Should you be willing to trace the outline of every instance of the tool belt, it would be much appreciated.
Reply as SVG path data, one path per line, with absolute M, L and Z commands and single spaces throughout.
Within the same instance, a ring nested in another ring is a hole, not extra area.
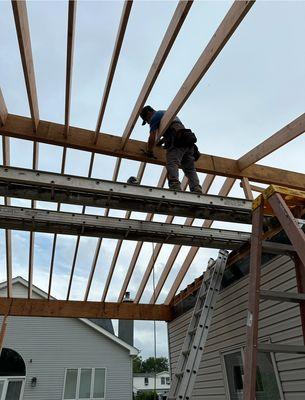
M 173 145 L 176 147 L 190 147 L 194 145 L 197 141 L 197 139 L 195 135 L 190 129 L 187 129 L 183 128 L 185 129 L 180 129 L 174 132 L 174 138 Z

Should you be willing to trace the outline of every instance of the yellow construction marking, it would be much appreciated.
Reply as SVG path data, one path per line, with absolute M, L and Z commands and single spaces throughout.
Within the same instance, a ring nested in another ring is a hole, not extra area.
M 275 185 L 271 185 L 263 191 L 253 202 L 252 206 L 252 210 L 256 209 L 260 206 L 263 201 L 264 205 L 264 215 L 273 215 L 273 212 L 271 208 L 268 203 L 268 199 L 275 193 L 280 194 L 284 200 L 290 208 L 300 205 L 305 205 L 305 192 L 303 191 L 288 188 L 280 186 Z

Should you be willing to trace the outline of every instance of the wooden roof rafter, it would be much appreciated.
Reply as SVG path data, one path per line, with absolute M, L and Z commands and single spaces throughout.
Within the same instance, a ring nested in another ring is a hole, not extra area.
M 34 67 L 32 50 L 28 17 L 27 10 L 27 5 L 26 1 L 19 1 L 13 0 L 12 4 L 18 40 L 20 53 L 23 69 L 27 92 L 34 133 L 36 132 L 39 122 L 39 114 L 37 93 Z M 35 232 L 30 232 L 29 245 L 29 261 L 28 274 L 29 278 L 28 293 L 28 298 L 30 298 L 32 293 L 33 272 L 34 254 L 34 250 Z M 32 166 L 33 170 L 38 169 L 39 147 L 39 142 L 33 142 L 33 153 Z M 36 201 L 32 199 L 31 204 L 32 209 L 36 207 Z
M 135 105 L 123 133 L 122 140 L 122 148 L 123 150 L 130 136 L 142 109 L 154 85 L 176 39 L 189 11 L 193 3 L 193 0 L 179 0 L 178 4 L 160 45 L 151 67 L 145 80 Z M 111 281 L 116 265 L 122 245 L 122 241 L 118 241 L 111 263 L 102 297 L 102 302 L 106 298 Z M 134 256 L 140 253 L 142 245 L 138 243 L 135 249 L 133 258 L 134 262 L 129 268 L 128 276 L 132 277 L 130 272 L 134 269 L 138 256 Z M 137 175 L 138 181 L 141 182 L 146 166 L 146 162 L 141 162 Z M 118 176 L 122 160 L 121 158 L 117 158 L 113 176 L 115 181 Z M 165 176 L 166 172 L 164 168 L 161 174 L 158 185 L 163 188 L 165 182 Z M 146 219 L 151 220 L 154 215 L 147 215 Z M 124 281 L 123 288 L 128 283 L 130 278 Z M 131 213 L 126 212 L 126 217 L 130 218 Z M 123 299 L 122 289 L 119 297 Z M 101 245 L 98 242 L 98 247 Z
M 7 296 L 9 299 L 12 295 L 12 249 L 11 230 L 5 229 L 5 243 L 6 265 L 7 287 Z M 9 137 L 2 136 L 2 150 L 3 166 L 9 166 L 10 162 L 10 142 Z M 7 117 L 8 113 L 4 98 L 0 87 L 0 126 L 5 124 Z M 4 196 L 4 205 L 10 205 L 11 203 L 10 198 Z
M 125 0 L 122 11 L 121 18 L 119 25 L 116 39 L 105 85 L 98 117 L 94 136 L 93 143 L 97 142 L 108 100 L 119 57 L 123 42 L 133 2 L 132 0 Z M 102 241 L 100 237 L 97 244 L 92 264 L 87 283 L 84 300 L 88 298 L 97 262 Z M 69 300 L 77 259 L 80 243 L 80 235 L 78 235 L 76 240 L 73 258 L 66 299 Z M 95 158 L 95 152 L 92 150 L 88 172 L 88 177 L 91 177 Z M 84 206 L 82 212 L 84 215 L 86 207 Z M 106 210 L 104 215 L 108 216 L 108 211 Z

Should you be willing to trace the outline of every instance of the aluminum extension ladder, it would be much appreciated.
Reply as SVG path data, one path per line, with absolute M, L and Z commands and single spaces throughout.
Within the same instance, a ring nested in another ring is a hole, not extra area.
M 188 329 L 177 364 L 176 372 L 173 376 L 171 385 L 167 399 L 170 400 L 184 400 L 191 399 L 191 396 L 195 382 L 197 373 L 207 338 L 217 297 L 219 291 L 228 256 L 227 250 L 220 250 L 217 260 L 208 266 L 207 274 L 209 278 L 203 280 L 199 291 L 194 309 Z
M 272 185 L 268 188 L 253 203 L 251 244 L 250 255 L 249 289 L 246 346 L 244 372 L 244 400 L 255 400 L 256 394 L 257 351 L 284 353 L 305 354 L 305 234 L 302 227 L 305 223 L 305 221 L 299 219 L 304 214 L 305 204 L 305 192 L 288 189 Z M 260 299 L 299 303 L 304 346 L 300 345 L 269 343 L 258 343 L 259 304 Z M 294 293 L 274 291 L 264 291 L 260 290 L 260 277 L 262 248 L 264 248 L 264 238 L 273 236 L 283 229 L 292 245 L 268 242 L 268 245 L 273 245 L 276 253 L 282 247 L 284 255 L 289 247 L 291 248 L 288 252 L 295 264 L 298 293 Z M 281 225 L 277 228 L 265 233 L 263 227 L 263 219 L 265 214 L 275 216 Z

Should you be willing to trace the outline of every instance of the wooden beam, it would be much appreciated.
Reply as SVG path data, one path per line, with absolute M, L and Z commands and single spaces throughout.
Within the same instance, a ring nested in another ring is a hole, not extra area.
M 241 186 L 243 189 L 246 199 L 251 200 L 253 200 L 254 199 L 251 188 L 249 181 L 247 178 L 242 178 L 241 182 Z
M 13 0 L 12 5 L 16 28 L 19 45 L 20 52 L 22 63 L 26 86 L 30 110 L 32 121 L 32 127 L 35 132 L 39 122 L 39 115 L 37 93 L 36 89 L 35 76 L 32 52 L 29 25 L 26 5 L 26 1 Z
M 251 184 L 250 185 L 251 192 L 252 191 L 260 193 L 264 192 L 265 188 L 263 187 L 258 186 Z M 240 182 L 240 187 L 244 187 L 242 185 L 242 182 Z
M 127 289 L 134 270 L 143 245 L 142 241 L 139 242 L 138 241 L 130 263 L 120 292 L 118 299 L 119 302 L 123 301 L 124 296 Z M 157 187 L 163 187 L 165 183 L 167 172 L 165 168 L 163 168 L 161 175 L 158 182 Z M 152 221 L 154 214 L 150 213 L 148 213 L 146 217 L 145 221 Z M 167 221 L 170 219 L 168 218 L 165 220 Z M 156 248 L 159 245 L 156 245 L 155 250 Z
M 181 284 L 195 257 L 198 252 L 199 248 L 195 246 L 192 246 L 187 255 L 174 281 L 165 300 L 164 304 L 170 304 Z M 231 178 L 227 178 L 219 192 L 219 196 L 224 196 L 228 195 L 234 184 L 235 180 Z M 213 221 L 205 220 L 203 224 L 203 228 L 208 228 L 212 225 Z
M 105 285 L 101 300 L 101 301 L 105 301 L 108 293 L 109 288 L 115 268 L 120 252 L 123 242 L 123 240 L 119 240 L 117 243 L 108 274 Z M 138 171 L 137 178 L 140 183 L 142 179 L 145 171 L 146 165 L 146 163 L 141 163 Z M 131 211 L 127 211 L 125 214 L 125 219 L 130 219 L 131 213 Z
M 139 116 L 140 113 L 155 83 L 172 47 L 179 32 L 194 1 L 179 0 L 178 4 L 165 34 L 144 83 L 135 105 L 126 126 L 123 134 L 124 140 L 122 144 L 124 148 L 127 140 L 130 136 Z
M 160 165 L 165 165 L 165 151 L 159 148 L 155 152 L 157 159 L 146 158 L 143 153 L 146 143 L 141 141 L 129 139 L 124 150 L 122 150 L 122 137 L 105 134 L 100 134 L 96 145 L 93 145 L 94 131 L 87 130 L 79 128 L 70 127 L 68 138 L 64 135 L 65 126 L 63 125 L 50 122 L 40 121 L 37 132 L 33 133 L 30 119 L 25 117 L 15 116 L 9 114 L 4 126 L 0 127 L 0 134 L 21 139 L 30 140 L 82 150 L 104 154 L 117 157 L 130 159 L 147 162 Z M 241 172 L 238 167 L 237 161 L 227 158 L 204 154 L 202 154 L 196 164 L 197 171 L 210 174 L 226 176 L 241 179 L 245 177 L 252 181 L 270 184 L 270 183 L 302 190 L 305 190 L 305 174 L 298 173 L 256 164 L 249 167 Z
M 235 31 L 254 3 L 254 1 L 244 1 L 238 0 L 235 1 L 209 42 L 181 87 L 171 103 L 161 121 L 158 134 L 158 138 L 163 134 L 196 87 L 208 70 L 216 58 Z
M 156 243 L 154 247 L 154 249 L 150 258 L 147 266 L 141 281 L 137 292 L 135 297 L 134 300 L 135 303 L 139 303 L 144 291 L 150 276 L 152 272 L 159 255 L 163 245 L 163 243 Z M 182 181 L 181 186 L 182 191 L 185 191 L 188 185 L 188 180 L 185 176 Z M 165 221 L 165 223 L 170 224 L 172 223 L 174 219 L 174 215 L 168 215 Z
M 161 274 L 155 289 L 154 293 L 153 293 L 149 302 L 150 304 L 154 304 L 158 298 L 162 290 L 170 272 L 175 262 L 182 247 L 181 245 L 175 245 L 173 248 L 164 268 Z M 215 176 L 213 175 L 207 175 L 203 183 L 202 188 L 202 193 L 207 193 L 209 190 L 214 180 Z M 184 224 L 186 226 L 190 226 L 194 223 L 194 218 L 187 218 Z
M 241 157 L 239 158 L 238 163 L 240 170 L 244 170 L 244 169 L 260 160 L 281 147 L 305 132 L 305 113 L 284 127 Z
M 69 0 L 68 7 L 68 17 L 67 40 L 67 48 L 66 71 L 66 78 L 65 101 L 65 125 L 66 131 L 65 130 L 66 136 L 69 130 L 70 118 L 71 91 L 72 81 L 73 58 L 74 48 L 75 29 L 76 9 L 77 4 L 76 0 Z
M 12 295 L 12 255 L 11 250 L 12 252 L 11 239 L 11 230 L 5 230 L 5 244 L 6 264 L 7 286 L 7 296 L 9 299 Z M 3 135 L 2 140 L 3 165 L 7 167 L 10 163 L 10 144 L 9 137 L 4 137 Z M 7 115 L 7 110 L 2 93 L 0 88 L 0 125 L 5 123 Z M 5 205 L 10 205 L 10 199 L 5 196 Z M 5 324 L 3 320 L 3 329 L 5 329 Z
M 126 30 L 133 2 L 132 0 L 125 0 L 121 17 L 118 30 L 114 48 L 109 68 L 101 104 L 99 112 L 98 119 L 96 127 L 96 133 L 94 141 L 96 143 L 101 127 L 102 122 L 104 115 L 108 99 L 114 76 L 122 45 Z
M 135 320 L 151 320 L 170 321 L 172 318 L 172 312 L 171 307 L 162 305 L 135 304 L 125 302 L 121 303 L 101 302 L 93 302 L 57 300 L 37 299 L 14 298 L 8 299 L 0 296 L 0 314 L 13 316 L 49 317 L 82 318 L 124 319 Z
M 28 280 L 29 284 L 28 285 L 28 298 L 31 298 L 32 293 L 33 279 L 33 274 L 34 254 L 34 250 L 35 232 L 30 232 L 29 249 L 29 264 L 28 271 L 29 269 Z M 39 149 L 39 143 L 37 142 L 33 142 L 33 154 L 32 167 L 33 171 L 38 169 Z M 36 205 L 36 200 L 32 200 L 31 203 L 31 208 L 35 209 Z
M 8 114 L 7 109 L 4 98 L 2 92 L 1 87 L 0 89 L 0 125 L 4 125 Z

